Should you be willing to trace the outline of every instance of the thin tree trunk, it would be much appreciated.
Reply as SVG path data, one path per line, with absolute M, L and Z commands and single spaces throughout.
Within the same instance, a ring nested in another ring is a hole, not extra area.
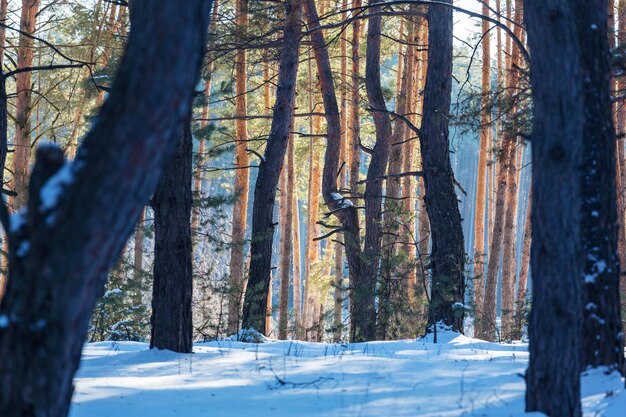
M 513 136 L 504 140 L 510 141 L 511 151 L 510 160 L 506 166 L 508 178 L 506 192 L 506 208 L 504 220 L 504 235 L 502 245 L 502 279 L 501 302 L 501 340 L 511 340 L 513 336 L 514 320 L 516 268 L 515 268 L 517 208 L 518 204 L 517 157 L 518 153 L 517 138 Z M 511 66 L 509 70 L 508 85 L 512 99 L 515 100 L 519 90 L 519 69 L 521 65 L 521 54 L 518 46 L 512 46 Z M 514 32 L 518 38 L 521 38 L 521 28 L 520 24 L 523 20 L 523 0 L 515 0 L 515 16 L 514 20 L 519 24 L 515 26 Z M 515 113 L 518 107 L 514 102 L 510 112 Z M 511 131 L 505 135 L 515 135 Z
M 108 100 L 78 153 L 77 161 L 63 166 L 63 151 L 51 145 L 39 148 L 30 186 L 29 209 L 19 230 L 10 232 L 5 206 L 1 217 L 3 225 L 9 234 L 10 274 L 6 295 L 0 305 L 0 317 L 4 318 L 0 331 L 0 415 L 7 417 L 39 416 L 62 417 L 67 415 L 71 399 L 73 377 L 78 367 L 91 313 L 98 297 L 103 293 L 109 267 L 114 265 L 142 210 L 156 187 L 165 163 L 174 154 L 184 123 L 190 112 L 193 88 L 197 80 L 210 10 L 210 1 L 189 1 L 184 9 L 175 1 L 163 1 L 156 8 L 152 2 L 137 2 L 133 7 L 134 26 Z M 47 200 L 42 213 L 41 188 L 46 183 L 59 185 L 60 193 L 52 193 L 56 198 Z M 50 179 L 60 168 L 64 171 Z M 155 38 L 165 40 L 157 44 Z
M 485 218 L 486 196 L 487 190 L 486 186 L 487 156 L 492 139 L 490 87 L 491 77 L 490 27 L 488 21 L 482 20 L 482 27 L 483 38 L 482 43 L 482 85 L 481 108 L 481 124 L 476 186 L 474 229 L 474 300 L 475 316 L 478 320 L 475 320 L 475 327 L 479 325 L 478 321 L 482 314 L 484 286 L 485 240 Z M 489 15 L 489 0 L 485 0 L 482 9 L 483 15 Z
M 582 343 L 582 275 L 583 271 L 581 217 L 580 209 L 583 198 L 580 177 L 580 168 L 583 164 L 583 100 L 581 59 L 575 25 L 574 2 L 555 0 L 532 1 L 525 0 L 525 13 L 529 48 L 532 52 L 531 63 L 534 110 L 534 126 L 532 136 L 532 187 L 533 193 L 531 263 L 533 275 L 532 308 L 529 327 L 530 359 L 526 377 L 526 412 L 538 411 L 553 417 L 577 417 L 581 416 L 580 393 L 580 382 Z
M 192 318 L 192 289 L 193 285 L 192 262 L 191 216 L 192 194 L 191 190 L 192 174 L 192 154 L 193 142 L 190 125 L 187 123 L 176 153 L 164 171 L 152 201 L 155 228 L 154 279 L 153 286 L 150 348 L 165 349 L 183 353 L 191 353 L 193 325 Z
M 292 231 L 293 229 L 293 239 L 294 243 L 293 248 L 293 299 L 294 321 L 294 339 L 299 336 L 302 322 L 301 311 L 302 298 L 301 295 L 301 262 L 300 239 L 300 220 L 299 207 L 296 189 L 294 184 L 294 198 L 292 199 L 293 222 Z M 288 163 L 295 168 L 295 156 L 292 152 L 289 157 Z
M 235 67 L 236 77 L 236 116 L 237 116 L 235 137 L 236 141 L 235 160 L 236 171 L 234 189 L 236 197 L 233 208 L 231 239 L 232 243 L 230 261 L 230 282 L 231 288 L 229 304 L 228 334 L 237 333 L 239 325 L 241 298 L 243 291 L 245 250 L 245 237 L 248 200 L 249 172 L 247 167 L 249 163 L 249 157 L 247 151 L 247 123 L 245 117 L 247 113 L 246 83 L 247 77 L 247 56 L 245 47 L 240 47 L 237 51 Z M 239 39 L 244 42 L 247 36 L 248 14 L 248 0 L 237 0 L 236 22 Z
M 274 229 L 273 212 L 279 175 L 284 161 L 294 108 L 301 26 L 300 21 L 302 9 L 300 0 L 290 0 L 286 5 L 286 19 L 278 79 L 278 84 L 271 128 L 264 156 L 260 163 L 255 189 L 255 197 L 253 207 L 250 272 L 245 296 L 243 314 L 243 328 L 261 329 L 265 327 L 265 308 L 268 297 L 268 287 L 271 275 L 271 258 Z
M 13 205 L 15 209 L 25 206 L 27 199 L 28 175 L 31 151 L 31 125 L 30 118 L 32 110 L 31 98 L 32 94 L 32 76 L 30 70 L 16 74 L 15 79 L 16 92 L 15 111 L 15 129 L 13 163 L 13 184 L 17 195 L 13 200 Z M 34 42 L 33 37 L 36 27 L 36 18 L 40 4 L 40 0 L 22 0 L 20 27 L 21 32 L 17 52 L 17 68 L 25 68 L 33 66 L 34 52 Z
M 287 145 L 287 163 L 283 166 L 281 194 L 280 220 L 282 224 L 280 245 L 281 261 L 279 316 L 279 333 L 278 338 L 282 340 L 287 339 L 289 315 L 289 287 L 292 270 L 293 246 L 293 232 L 295 173 L 293 164 L 294 162 L 294 137 L 291 133 Z
M 526 210 L 524 232 L 521 257 L 521 267 L 519 276 L 517 302 L 515 320 L 515 331 L 516 339 L 521 339 L 522 335 L 522 320 L 523 320 L 526 308 L 527 284 L 529 274 L 532 233 L 532 222 L 531 218 L 532 208 L 532 186 L 529 190 L 528 199 Z
M 432 273 L 431 317 L 433 324 L 441 322 L 459 332 L 463 332 L 464 301 L 464 251 L 463 234 L 457 198 L 454 187 L 454 177 L 449 156 L 448 121 L 451 97 L 452 63 L 452 10 L 446 7 L 436 7 L 430 6 L 428 14 L 429 26 L 428 67 L 424 92 L 424 107 L 420 141 L 421 145 L 425 191 L 425 202 L 431 227 L 432 241 L 432 248 L 430 261 Z
M 361 19 L 355 19 L 352 24 L 351 59 L 352 66 L 351 79 L 351 112 L 350 117 L 351 121 L 350 150 L 350 174 L 349 178 L 350 184 L 349 188 L 352 193 L 356 192 L 358 187 L 360 164 L 360 117 L 359 113 L 360 101 L 360 95 L 359 91 L 360 81 L 360 57 L 359 52 L 360 48 L 361 28 Z M 353 7 L 359 9 L 362 5 L 362 0 L 353 0 Z

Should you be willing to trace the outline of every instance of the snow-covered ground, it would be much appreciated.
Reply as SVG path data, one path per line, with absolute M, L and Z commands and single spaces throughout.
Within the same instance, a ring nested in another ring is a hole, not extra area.
M 540 414 L 523 414 L 525 385 L 522 376 L 527 366 L 528 354 L 526 344 L 495 344 L 446 333 L 438 335 L 443 343 L 435 344 L 428 340 L 362 343 L 345 345 L 297 342 L 273 342 L 261 344 L 247 344 L 239 342 L 216 342 L 195 344 L 193 354 L 184 355 L 165 351 L 147 350 L 147 344 L 127 342 L 109 342 L 89 344 L 84 348 L 82 365 L 77 377 L 71 417 L 133 417 L 208 416 L 212 417 L 373 416 L 389 417 L 412 416 L 536 416 Z M 583 378 L 583 405 L 586 416 L 623 417 L 626 413 L 626 396 L 621 378 L 594 370 Z

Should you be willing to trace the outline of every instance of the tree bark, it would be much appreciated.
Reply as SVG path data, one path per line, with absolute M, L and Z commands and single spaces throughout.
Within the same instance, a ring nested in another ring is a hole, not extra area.
M 294 135 L 290 134 L 287 146 L 287 161 L 284 166 L 282 175 L 281 200 L 280 220 L 282 224 L 280 245 L 281 261 L 279 316 L 279 333 L 278 338 L 282 340 L 287 340 L 289 313 L 289 287 L 292 270 L 293 246 L 294 242 L 293 237 L 293 224 L 294 188 L 295 174 L 293 165 L 294 161 Z
M 167 161 L 174 153 L 185 121 L 189 114 L 194 86 L 197 80 L 210 10 L 210 1 L 189 1 L 184 8 L 174 1 L 153 2 L 135 2 L 132 10 L 134 26 L 108 100 L 74 160 L 63 167 L 63 152 L 52 145 L 40 147 L 31 180 L 28 211 L 11 217 L 12 229 L 8 224 L 6 207 L 2 206 L 2 224 L 9 233 L 10 275 L 6 295 L 0 306 L 0 406 L 0 415 L 8 417 L 63 417 L 67 415 L 72 393 L 72 379 L 77 369 L 92 310 L 98 297 L 103 292 L 109 268 L 115 263 L 143 208 L 154 191 Z
M 504 165 L 508 179 L 505 191 L 506 197 L 504 220 L 504 233 L 502 245 L 502 276 L 501 299 L 501 329 L 500 336 L 502 340 L 511 340 L 513 336 L 515 299 L 516 263 L 516 252 L 518 192 L 518 180 L 517 157 L 519 153 L 516 134 L 510 131 L 505 134 L 505 140 L 511 148 L 508 162 Z M 508 84 L 511 100 L 515 101 L 519 91 L 520 76 L 519 69 L 522 65 L 520 49 L 513 44 L 509 71 Z M 514 27 L 514 32 L 518 38 L 521 38 L 522 29 L 521 24 L 523 20 L 523 0 L 516 0 L 514 19 L 518 24 Z M 518 108 L 517 103 L 513 102 L 511 110 L 512 114 L 516 113 Z
M 15 78 L 16 92 L 15 127 L 13 166 L 14 188 L 18 195 L 12 200 L 15 210 L 25 205 L 27 201 L 28 174 L 31 152 L 31 126 L 30 117 L 32 110 L 31 100 L 32 94 L 32 76 L 30 70 L 16 74 Z M 22 4 L 20 24 L 20 30 L 24 33 L 19 35 L 19 42 L 17 52 L 17 68 L 26 68 L 33 66 L 34 52 L 34 41 L 32 37 L 36 29 L 36 18 L 40 4 L 40 0 L 22 0 Z
M 359 52 L 360 48 L 361 28 L 361 19 L 355 19 L 352 24 L 351 57 L 352 68 L 351 77 L 351 103 L 350 107 L 351 111 L 350 118 L 350 164 L 349 187 L 351 192 L 355 193 L 358 187 L 360 164 L 360 117 L 359 113 L 360 103 L 360 94 L 359 90 L 360 82 L 360 57 Z M 353 8 L 358 8 L 362 7 L 362 0 L 353 0 Z
M 287 20 L 285 24 L 276 95 L 276 101 L 273 112 L 272 124 L 264 156 L 259 165 L 259 171 L 255 187 L 255 197 L 253 206 L 250 272 L 245 295 L 242 328 L 265 329 L 265 307 L 267 303 L 268 287 L 271 275 L 271 255 L 274 230 L 273 213 L 277 186 L 286 151 L 294 108 L 301 26 L 300 21 L 302 10 L 300 0 L 290 0 L 286 5 Z
M 490 29 L 488 21 L 482 20 L 482 55 L 483 59 L 482 68 L 481 122 L 476 187 L 474 230 L 474 293 L 475 327 L 479 326 L 478 322 L 482 315 L 484 291 L 485 233 L 485 218 L 486 196 L 487 191 L 486 184 L 487 156 L 492 138 L 490 93 L 491 74 Z M 489 0 L 485 0 L 483 4 L 482 11 L 483 15 L 489 15 Z
M 246 49 L 242 46 L 237 50 L 235 67 L 236 77 L 236 130 L 235 134 L 236 144 L 235 166 L 239 168 L 235 172 L 235 179 L 234 190 L 236 197 L 233 207 L 233 215 L 231 236 L 230 277 L 231 290 L 229 300 L 229 313 L 228 330 L 229 334 L 236 333 L 238 329 L 244 278 L 245 239 L 248 199 L 249 172 L 246 167 L 250 164 L 247 149 L 247 122 L 245 117 L 247 113 L 247 58 Z M 243 43 L 247 36 L 248 12 L 248 0 L 237 0 L 236 22 L 238 35 Z
M 428 14 L 429 27 L 428 66 L 424 96 L 424 106 L 420 140 L 423 166 L 423 175 L 425 186 L 425 202 L 431 227 L 432 245 L 430 264 L 432 273 L 431 322 L 441 322 L 463 333 L 464 300 L 464 244 L 458 202 L 454 187 L 454 178 L 449 156 L 449 147 L 448 128 L 451 97 L 452 63 L 452 10 L 446 7 L 430 6 Z
M 534 124 L 532 136 L 532 186 L 533 190 L 531 264 L 533 275 L 532 308 L 529 328 L 530 346 L 530 359 L 526 379 L 526 412 L 538 411 L 553 417 L 577 417 L 581 416 L 580 393 L 580 382 L 582 343 L 582 276 L 584 267 L 581 222 L 582 193 L 580 177 L 583 164 L 583 137 L 584 119 L 581 60 L 575 23 L 575 2 L 560 0 L 525 0 L 525 9 L 529 48 L 531 52 L 531 77 L 534 106 Z
M 582 209 L 582 235 L 585 264 L 583 285 L 584 299 L 583 346 L 583 366 L 606 366 L 623 373 L 624 358 L 623 347 L 624 341 L 621 322 L 619 290 L 620 276 L 620 266 L 617 254 L 617 236 L 618 230 L 616 198 L 616 152 L 610 93 L 610 54 L 607 32 L 607 0 L 589 0 L 574 3 L 579 46 L 581 53 L 583 88 L 585 109 L 584 120 L 583 164 L 587 169 L 582 175 L 583 204 Z
M 192 353 L 192 288 L 193 284 L 192 265 L 191 213 L 192 195 L 191 191 L 192 173 L 192 155 L 193 141 L 189 124 L 187 123 L 175 155 L 164 171 L 152 201 L 152 206 L 154 211 L 155 243 L 153 274 L 154 280 L 153 285 L 150 348 L 166 349 L 182 353 Z

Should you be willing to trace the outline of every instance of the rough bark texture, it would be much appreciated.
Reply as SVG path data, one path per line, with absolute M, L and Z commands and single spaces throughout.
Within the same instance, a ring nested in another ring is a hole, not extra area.
M 500 336 L 502 340 L 509 340 L 513 337 L 515 298 L 516 264 L 516 243 L 518 195 L 518 180 L 517 157 L 520 153 L 517 144 L 516 133 L 508 131 L 505 135 L 504 141 L 511 147 L 508 164 L 506 164 L 507 186 L 505 191 L 506 197 L 506 209 L 504 219 L 504 233 L 502 245 L 502 277 L 501 300 L 501 329 Z M 517 45 L 513 45 L 507 86 L 513 101 L 519 92 L 520 75 L 518 68 L 522 67 L 521 53 Z M 516 0 L 514 19 L 517 24 L 514 29 L 514 33 L 520 39 L 522 35 L 523 7 L 522 0 Z M 510 112 L 515 113 L 518 107 L 514 102 Z
M 475 317 L 479 320 L 482 315 L 484 292 L 484 280 L 485 242 L 485 229 L 486 185 L 487 157 L 491 143 L 492 130 L 491 121 L 490 92 L 491 75 L 490 66 L 491 62 L 490 43 L 490 29 L 488 21 L 482 20 L 482 27 L 483 38 L 482 43 L 482 85 L 481 108 L 481 125 L 477 172 L 474 229 L 474 299 Z M 489 0 L 483 2 L 482 15 L 489 15 Z M 479 324 L 475 321 L 476 327 Z
M 451 326 L 462 333 L 464 309 L 456 303 L 464 304 L 464 253 L 463 234 L 457 198 L 454 187 L 454 178 L 449 156 L 449 146 L 448 129 L 451 97 L 452 61 L 452 10 L 446 7 L 431 6 L 428 13 L 429 29 L 428 66 L 424 96 L 424 106 L 420 140 L 425 188 L 425 202 L 431 227 L 432 247 L 430 263 L 432 273 L 431 320 Z
M 32 77 L 30 70 L 16 74 L 15 80 L 16 90 L 15 113 L 15 126 L 13 168 L 14 188 L 18 195 L 13 200 L 13 205 L 16 209 L 25 205 L 27 201 L 28 174 L 31 152 L 31 126 L 30 117 L 32 109 L 31 101 L 32 93 L 31 87 Z M 17 52 L 17 68 L 24 68 L 33 66 L 34 52 L 34 40 L 26 34 L 34 36 L 36 25 L 36 18 L 40 4 L 40 0 L 22 0 L 22 5 L 20 23 L 20 29 L 24 34 L 20 34 Z
M 283 40 L 283 48 L 281 53 L 276 96 L 271 128 L 264 156 L 259 165 L 259 171 L 255 187 L 255 195 L 252 218 L 252 234 L 250 272 L 245 294 L 242 328 L 265 329 L 265 307 L 267 303 L 268 289 L 271 276 L 272 243 L 274 231 L 273 213 L 277 186 L 286 151 L 294 108 L 301 26 L 300 20 L 302 12 L 300 0 L 292 0 L 286 4 L 286 19 Z
M 531 76 L 534 104 L 534 126 L 532 136 L 532 187 L 533 193 L 531 262 L 533 274 L 532 309 L 529 328 L 530 346 L 530 359 L 526 379 L 526 412 L 538 411 L 553 417 L 577 417 L 581 416 L 580 393 L 580 381 L 582 342 L 582 276 L 584 265 L 582 254 L 581 211 L 583 197 L 580 181 L 583 151 L 583 104 L 581 60 L 575 25 L 574 2 L 567 0 L 525 0 L 525 9 L 529 48 L 532 52 L 531 61 Z
M 621 302 L 621 311 L 623 315 L 626 310 L 626 274 L 623 273 L 626 268 L 626 195 L 624 191 L 626 186 L 626 155 L 623 140 L 616 142 L 617 148 L 617 165 L 619 176 L 617 179 L 618 206 L 619 239 L 618 244 L 621 274 L 620 286 Z M 626 45 L 626 0 L 620 0 L 618 4 L 619 27 L 618 36 L 619 45 Z M 620 105 L 618 110 L 616 130 L 618 134 L 623 134 L 626 128 L 626 106 Z M 618 80 L 618 90 L 622 91 L 626 90 L 626 77 L 620 77 Z
M 152 200 L 154 214 L 155 240 L 153 275 L 152 312 L 151 321 L 152 325 L 150 347 L 184 353 L 192 353 L 192 287 L 193 283 L 192 268 L 192 244 L 190 223 L 192 198 L 191 185 L 193 141 L 189 124 L 186 125 L 175 156 L 166 167 Z
M 351 111 L 350 118 L 350 164 L 349 187 L 352 192 L 356 192 L 358 187 L 360 163 L 360 114 L 359 110 L 360 106 L 359 80 L 360 72 L 360 51 L 361 29 L 362 23 L 360 19 L 355 19 L 352 24 L 351 57 L 352 68 L 351 77 L 351 100 L 350 107 Z M 362 5 L 362 0 L 353 0 L 352 8 L 360 8 Z
M 91 313 L 98 297 L 103 292 L 108 270 L 115 263 L 143 208 L 154 191 L 167 161 L 174 152 L 190 110 L 193 88 L 197 81 L 210 9 L 210 1 L 189 1 L 184 8 L 176 1 L 134 1 L 132 11 L 133 29 L 109 97 L 92 129 L 86 137 L 75 161 L 67 165 L 44 185 L 43 194 L 57 197 L 47 199 L 42 213 L 41 186 L 61 167 L 63 155 L 60 149 L 50 146 L 40 148 L 30 188 L 28 212 L 12 217 L 13 228 L 8 227 L 8 219 L 2 214 L 3 226 L 9 230 L 10 274 L 6 295 L 0 306 L 0 357 L 0 415 L 8 417 L 63 417 L 67 414 L 72 392 L 72 379 L 77 368 Z
M 244 276 L 244 252 L 248 199 L 249 172 L 247 167 L 249 163 L 249 158 L 247 150 L 247 123 L 245 117 L 247 113 L 247 96 L 246 91 L 247 87 L 247 68 L 246 49 L 242 47 L 237 50 L 235 67 L 236 77 L 236 128 L 235 137 L 236 141 L 235 164 L 238 168 L 235 175 L 234 192 L 236 196 L 233 208 L 231 239 L 232 243 L 230 262 L 230 280 L 231 290 L 229 300 L 229 311 L 228 332 L 232 334 L 238 331 Z M 248 19 L 248 0 L 237 0 L 236 22 L 238 34 L 242 41 L 246 39 Z
M 620 267 L 617 251 L 617 234 L 618 230 L 615 180 L 616 152 L 610 93 L 610 58 L 607 31 L 607 0 L 589 0 L 574 3 L 581 58 L 585 110 L 583 164 L 586 168 L 582 180 L 583 201 L 582 212 L 583 251 L 585 262 L 584 276 L 583 365 L 592 367 L 605 366 L 616 369 L 623 373 L 624 355 L 619 293 Z

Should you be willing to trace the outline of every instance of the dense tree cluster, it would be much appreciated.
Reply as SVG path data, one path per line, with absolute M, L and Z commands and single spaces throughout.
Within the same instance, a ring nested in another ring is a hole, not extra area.
M 193 340 L 249 336 L 253 330 L 273 337 L 358 342 L 416 337 L 445 328 L 492 341 L 531 340 L 526 409 L 554 416 L 580 416 L 580 372 L 589 366 L 624 371 L 622 317 L 626 286 L 621 267 L 626 262 L 625 201 L 626 161 L 622 139 L 625 127 L 623 44 L 626 40 L 626 0 L 482 0 L 477 10 L 448 0 L 334 0 L 150 2 L 146 1 L 0 1 L 0 168 L 3 180 L 0 220 L 4 229 L 0 289 L 0 416 L 65 416 L 84 340 L 150 340 L 150 347 L 191 353 Z M 475 34 L 456 43 L 453 12 L 475 20 Z

